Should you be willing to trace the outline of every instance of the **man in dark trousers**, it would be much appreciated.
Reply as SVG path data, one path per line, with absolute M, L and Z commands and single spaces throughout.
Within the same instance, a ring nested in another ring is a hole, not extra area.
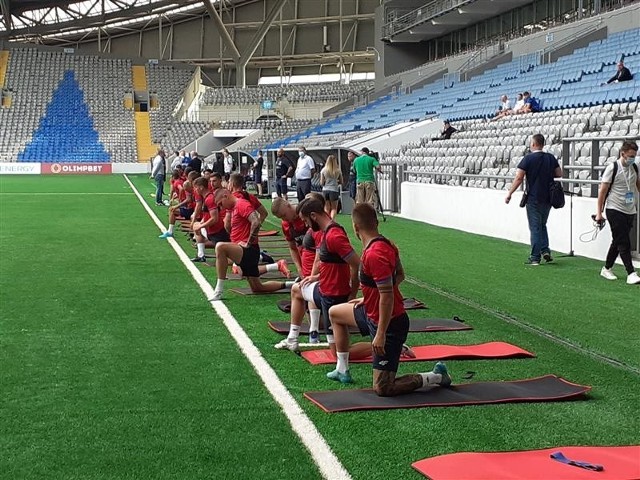
M 640 278 L 633 265 L 631 253 L 631 233 L 637 212 L 636 204 L 640 187 L 640 178 L 638 174 L 638 168 L 635 162 L 638 150 L 637 142 L 625 141 L 620 149 L 620 158 L 615 162 L 608 165 L 603 174 L 598 196 L 597 211 L 595 219 L 598 223 L 603 221 L 602 213 L 606 205 L 606 214 L 612 233 L 612 241 L 606 259 L 605 265 L 601 271 L 601 276 L 608 280 L 617 280 L 616 276 L 612 271 L 615 260 L 620 256 L 627 272 L 627 284 L 633 285 L 640 284 Z
M 628 68 L 625 66 L 623 61 L 620 61 L 617 66 L 617 70 L 616 74 L 607 81 L 606 84 L 616 83 L 628 81 L 632 80 L 633 76 Z
M 256 186 L 257 195 L 260 197 L 263 195 L 262 180 L 262 175 L 264 163 L 263 153 L 261 150 L 258 152 L 258 156 L 253 166 L 253 179 Z
M 544 135 L 537 134 L 532 137 L 530 148 L 531 152 L 524 157 L 518 166 L 515 179 L 505 199 L 505 203 L 509 203 L 514 192 L 522 183 L 526 177 L 527 184 L 528 200 L 526 204 L 527 216 L 530 230 L 531 250 L 529 258 L 524 264 L 534 266 L 539 265 L 542 257 L 547 263 L 553 261 L 549 245 L 549 239 L 546 225 L 551 208 L 551 204 L 549 188 L 554 179 L 562 176 L 562 171 L 557 160 L 551 153 L 542 152 L 545 142 Z
M 294 170 L 294 165 L 292 161 L 286 157 L 284 150 L 281 148 L 277 151 L 275 165 L 276 191 L 278 196 L 286 199 L 288 191 L 287 179 L 293 176 Z

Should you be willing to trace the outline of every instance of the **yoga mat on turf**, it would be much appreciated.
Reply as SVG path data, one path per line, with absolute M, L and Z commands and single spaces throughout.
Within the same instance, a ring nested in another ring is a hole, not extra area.
M 290 289 L 280 289 L 275 291 L 267 292 L 254 292 L 248 287 L 240 287 L 238 288 L 232 288 L 229 290 L 242 295 L 258 295 L 281 294 L 290 294 Z
M 403 303 L 405 310 L 425 309 L 428 308 L 424 303 L 414 298 L 404 298 Z M 278 308 L 285 313 L 290 313 L 291 305 L 290 300 L 282 300 L 277 303 Z
M 563 446 L 539 450 L 509 452 L 481 453 L 464 452 L 438 456 L 418 461 L 412 464 L 413 468 L 431 480 L 516 480 L 550 480 L 554 479 L 571 480 L 636 480 L 640 478 L 640 446 L 599 446 L 591 447 Z M 562 463 L 551 458 L 551 455 L 560 452 L 571 461 L 602 467 L 602 471 L 594 471 L 579 466 Z
M 270 280 L 281 280 L 283 281 L 288 280 L 279 272 L 268 272 L 260 276 L 261 279 Z M 244 278 L 240 275 L 231 273 L 227 274 L 227 279 L 232 280 L 240 280 Z
M 371 389 L 325 391 L 321 392 L 306 392 L 304 396 L 325 411 L 330 413 L 360 410 L 438 407 L 523 402 L 543 402 L 582 399 L 591 387 L 571 383 L 554 375 L 547 375 L 542 377 L 513 381 L 479 382 L 453 385 L 445 388 L 434 386 L 426 390 L 393 397 L 380 397 Z
M 455 317 L 452 319 L 442 319 L 438 318 L 420 319 L 410 319 L 410 327 L 409 332 L 415 333 L 426 332 L 456 331 L 461 330 L 470 330 L 474 328 L 466 324 Z M 281 321 L 269 321 L 268 324 L 271 329 L 281 334 L 288 334 L 290 323 Z M 300 334 L 305 335 L 309 333 L 309 324 L 301 324 L 300 330 Z M 355 334 L 360 333 L 358 327 L 350 327 L 349 332 Z M 325 333 L 322 327 L 320 333 Z
M 260 230 L 258 236 L 261 237 L 267 237 L 280 235 L 278 230 Z
M 503 342 L 491 342 L 475 345 L 435 345 L 415 346 L 411 347 L 416 356 L 415 358 L 404 356 L 400 358 L 400 362 L 425 361 L 429 361 L 453 359 L 463 360 L 470 359 L 499 359 L 522 358 L 533 358 L 535 355 L 516 346 Z M 313 365 L 328 364 L 332 364 L 336 362 L 336 358 L 332 355 L 330 349 L 322 349 L 318 350 L 302 351 L 301 356 Z M 372 357 L 354 360 L 350 359 L 350 363 L 371 363 Z

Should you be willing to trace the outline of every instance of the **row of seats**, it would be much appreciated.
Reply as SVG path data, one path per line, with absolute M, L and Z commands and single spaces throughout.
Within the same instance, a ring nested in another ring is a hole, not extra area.
M 252 105 L 261 104 L 264 100 L 277 101 L 286 100 L 291 103 L 332 102 L 341 102 L 349 99 L 356 95 L 361 95 L 373 88 L 373 82 L 367 81 L 356 81 L 347 84 L 333 83 L 309 84 L 277 85 L 264 85 L 253 87 L 240 88 L 236 87 L 225 87 L 221 88 L 207 87 L 200 101 L 202 105 Z
M 194 73 L 192 69 L 178 68 L 171 65 L 151 64 L 147 66 L 147 85 L 150 93 L 158 95 L 158 107 L 150 110 L 150 115 L 152 142 L 157 143 L 161 143 L 164 137 L 172 126 L 174 121 L 172 115 L 176 106 L 192 78 Z
M 210 130 L 210 125 L 206 122 L 173 122 L 168 130 L 162 138 L 160 143 L 166 150 L 171 151 L 181 150 L 186 146 L 206 133 Z

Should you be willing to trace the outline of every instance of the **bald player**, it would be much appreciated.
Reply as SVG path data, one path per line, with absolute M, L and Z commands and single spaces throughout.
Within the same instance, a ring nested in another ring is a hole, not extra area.
M 370 204 L 362 203 L 355 206 L 352 212 L 352 219 L 354 232 L 364 245 L 359 273 L 359 279 L 363 294 L 363 300 L 332 307 L 329 312 L 335 335 L 337 363 L 336 369 L 327 374 L 327 378 L 344 383 L 352 383 L 352 378 L 349 371 L 349 326 L 357 326 L 362 334 L 372 336 L 373 370 L 373 387 L 378 396 L 394 396 L 412 392 L 420 388 L 434 385 L 447 386 L 451 385 L 451 378 L 444 363 L 437 362 L 432 372 L 396 376 L 401 355 L 409 330 L 409 318 L 403 306 L 403 297 L 398 287 L 404 278 L 404 272 L 397 247 L 391 242 L 379 233 L 376 211 Z

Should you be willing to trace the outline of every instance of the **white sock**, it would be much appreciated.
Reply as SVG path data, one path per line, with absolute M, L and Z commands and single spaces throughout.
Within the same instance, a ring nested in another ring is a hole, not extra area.
M 441 374 L 437 374 L 433 372 L 428 372 L 426 373 L 419 373 L 419 374 L 422 378 L 423 383 L 423 387 L 431 385 L 439 385 L 442 380 L 442 376 Z
M 349 364 L 349 353 L 348 351 L 346 352 L 337 352 L 337 369 L 340 373 L 344 373 L 348 370 Z
M 205 255 L 205 244 L 203 243 L 197 243 L 197 256 L 200 257 L 204 257 Z
M 224 288 L 224 280 L 222 279 L 217 279 L 215 290 L 215 291 L 222 292 Z
M 296 340 L 298 339 L 300 330 L 300 326 L 292 324 L 291 323 L 289 332 L 288 337 L 289 340 Z
M 267 264 L 266 267 L 266 271 L 269 272 L 274 272 L 278 271 L 278 265 L 277 263 L 273 263 L 271 264 Z
M 318 309 L 310 309 L 309 311 L 310 323 L 310 331 L 316 331 L 316 333 L 319 329 L 320 313 L 322 312 Z
M 333 334 L 327 334 L 326 336 L 328 344 L 335 344 L 335 340 Z
M 285 281 L 284 284 L 285 284 L 285 288 L 290 288 L 288 289 L 292 288 L 292 286 L 297 282 L 291 281 Z
M 168 233 L 173 234 L 174 230 L 174 224 L 169 224 L 168 231 Z

